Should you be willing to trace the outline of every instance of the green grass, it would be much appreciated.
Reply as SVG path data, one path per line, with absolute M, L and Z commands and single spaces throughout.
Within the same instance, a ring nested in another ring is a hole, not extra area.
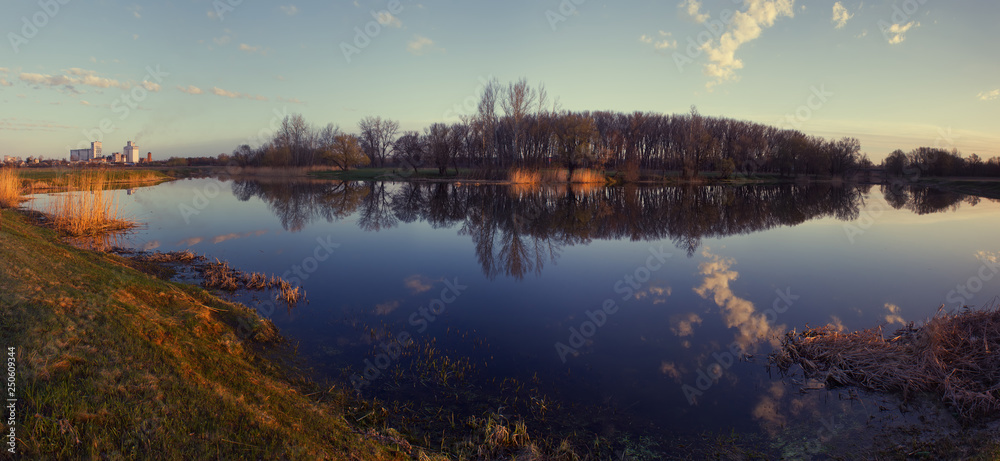
M 0 347 L 17 347 L 17 450 L 27 459 L 155 458 L 160 459 L 408 459 L 383 443 L 361 435 L 344 417 L 350 403 L 340 391 L 312 389 L 262 357 L 277 353 L 275 347 L 241 338 L 240 324 L 248 325 L 244 331 L 273 332 L 273 326 L 245 307 L 220 300 L 197 287 L 166 282 L 134 270 L 122 258 L 73 248 L 61 242 L 53 232 L 35 226 L 22 214 L 7 210 L 0 212 L 0 330 Z

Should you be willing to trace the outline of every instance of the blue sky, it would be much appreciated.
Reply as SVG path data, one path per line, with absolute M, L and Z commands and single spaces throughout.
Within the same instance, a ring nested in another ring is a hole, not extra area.
M 470 109 L 484 79 L 496 76 L 502 83 L 524 77 L 534 84 L 543 83 L 564 109 L 683 113 L 696 104 L 701 113 L 780 125 L 827 137 L 855 136 L 873 159 L 879 161 L 893 149 L 935 145 L 991 157 L 1000 154 L 1000 4 L 992 0 L 945 2 L 930 0 L 883 1 L 721 0 L 622 1 L 572 0 L 530 1 L 342 1 L 176 0 L 156 2 L 105 0 L 4 1 L 0 30 L 5 37 L 0 50 L 0 155 L 68 158 L 68 149 L 101 138 L 106 153 L 118 151 L 131 139 L 155 157 L 217 155 L 268 132 L 283 114 L 302 113 L 312 124 L 334 123 L 351 132 L 360 118 L 373 114 L 399 120 L 404 129 L 419 129 Z

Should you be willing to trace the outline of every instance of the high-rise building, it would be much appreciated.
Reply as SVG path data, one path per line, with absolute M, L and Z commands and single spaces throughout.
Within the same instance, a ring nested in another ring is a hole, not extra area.
M 100 157 L 103 157 L 102 147 L 102 143 L 98 141 L 91 143 L 91 147 L 88 149 L 76 149 L 70 151 L 70 161 L 75 162 L 88 162 Z
M 123 150 L 122 154 L 125 159 L 125 163 L 131 163 L 135 164 L 139 163 L 140 159 L 140 154 L 137 146 L 133 141 L 128 141 L 126 145 Z

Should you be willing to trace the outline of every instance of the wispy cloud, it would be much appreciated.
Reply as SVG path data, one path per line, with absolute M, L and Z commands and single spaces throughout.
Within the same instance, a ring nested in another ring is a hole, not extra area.
M 389 12 L 387 11 L 382 11 L 377 13 L 376 14 L 375 18 L 381 25 L 388 26 L 398 28 L 402 28 L 402 24 L 400 20 Z
M 995 100 L 1000 98 L 1000 89 L 996 89 L 991 91 L 986 92 L 982 92 L 978 94 L 978 99 L 984 101 L 988 101 Z
M 230 240 L 245 238 L 255 236 L 260 236 L 265 234 L 268 232 L 265 230 L 260 230 L 256 231 L 241 233 L 233 233 L 221 235 L 212 238 L 212 244 L 218 244 Z
M 658 38 L 644 34 L 639 38 L 640 42 L 652 45 L 655 50 L 664 50 L 677 48 L 677 41 L 671 39 L 673 34 L 661 30 L 658 32 L 659 36 Z
M 0 86 L 8 86 L 6 87 L 12 86 L 12 83 L 8 81 L 4 78 L 0 78 Z
M 889 325 L 896 323 L 903 325 L 907 324 L 906 323 L 903 317 L 899 315 L 900 311 L 900 307 L 894 304 L 889 303 L 885 303 L 884 307 L 887 312 L 885 316 L 885 320 Z
M 410 290 L 412 294 L 419 294 L 428 291 L 432 288 L 435 281 L 427 277 L 417 274 L 404 278 L 404 285 Z
M 853 16 L 843 5 L 842 3 L 838 1 L 833 5 L 832 12 L 832 21 L 835 25 L 835 28 L 840 29 L 846 26 L 847 23 Z
M 280 6 L 280 8 L 286 15 L 291 16 L 296 15 L 299 11 L 299 9 L 294 5 L 289 4 L 291 5 L 284 5 Z
M 267 98 L 259 95 L 255 96 L 238 92 L 230 91 L 222 89 L 217 87 L 214 87 L 210 90 L 212 94 L 233 99 L 246 99 L 262 101 L 266 101 Z
M 434 47 L 434 41 L 426 37 L 418 35 L 415 35 L 413 39 L 407 45 L 407 50 L 414 55 L 422 55 Z
M 717 39 L 708 41 L 702 48 L 706 53 L 709 62 L 705 66 L 705 74 L 713 78 L 706 86 L 710 89 L 716 85 L 729 81 L 737 80 L 736 70 L 743 68 L 743 62 L 734 55 L 741 46 L 758 38 L 764 29 L 771 27 L 779 19 L 783 17 L 794 17 L 794 0 L 744 0 L 745 10 L 734 13 L 725 33 Z
M 33 73 L 22 73 L 18 76 L 20 80 L 26 83 L 39 86 L 57 87 L 61 87 L 76 91 L 76 86 L 89 86 L 104 89 L 110 88 L 131 89 L 134 84 L 100 76 L 94 71 L 77 68 L 64 69 L 64 75 L 56 75 Z M 148 90 L 151 88 L 146 87 L 146 82 L 143 82 L 143 86 Z M 159 85 L 156 85 L 156 90 L 150 91 L 158 91 Z
M 241 43 L 238 50 L 253 54 L 267 55 L 267 50 L 262 47 L 258 46 L 252 46 L 245 43 Z
M 378 315 L 387 315 L 397 309 L 400 305 L 400 301 L 394 300 L 378 304 L 375 307 L 375 313 Z
M 185 93 L 194 95 L 198 95 L 203 94 L 203 90 L 193 85 L 190 85 L 186 87 L 181 86 L 177 86 L 177 89 Z
M 920 26 L 920 22 L 912 21 L 905 24 L 898 24 L 900 23 L 893 24 L 889 27 L 883 30 L 883 34 L 890 44 L 899 44 L 906 40 L 906 33 L 911 29 Z
M 128 6 L 127 10 L 132 13 L 135 18 L 137 19 L 141 19 L 142 17 L 141 13 L 142 9 L 143 8 L 139 5 L 133 5 L 129 7 Z

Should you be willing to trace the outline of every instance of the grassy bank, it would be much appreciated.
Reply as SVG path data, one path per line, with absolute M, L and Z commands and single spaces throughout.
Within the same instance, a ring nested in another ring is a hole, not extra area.
M 22 181 L 25 193 L 44 193 L 57 191 L 74 190 L 75 184 L 80 182 L 81 178 L 87 178 L 99 174 L 103 179 L 103 185 L 105 189 L 147 186 L 170 180 L 175 178 L 161 170 L 142 169 L 106 168 L 24 168 L 16 170 Z
M 407 459 L 386 444 L 387 437 L 362 435 L 345 420 L 346 402 L 338 390 L 319 390 L 292 379 L 261 357 L 276 347 L 241 338 L 273 330 L 273 326 L 245 307 L 222 301 L 199 288 L 159 280 L 129 267 L 127 259 L 76 249 L 60 242 L 54 232 L 34 226 L 25 215 L 5 209 L 0 230 L 0 344 L 17 350 L 17 450 L 27 458 L 66 459 L 94 458 L 235 459 Z

